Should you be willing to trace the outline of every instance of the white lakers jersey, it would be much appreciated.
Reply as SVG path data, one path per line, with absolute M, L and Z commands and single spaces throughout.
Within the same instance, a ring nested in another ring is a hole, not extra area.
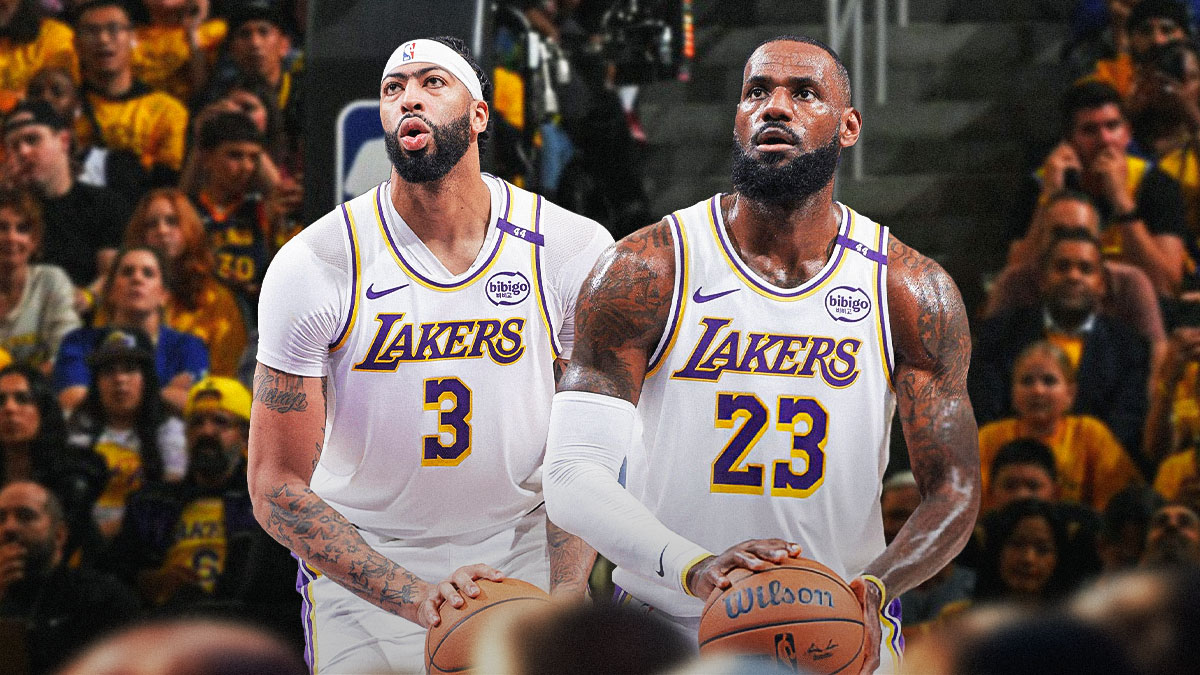
M 261 312 L 265 325 L 258 359 L 264 364 L 300 375 L 313 375 L 317 366 L 327 379 L 326 441 L 310 484 L 313 490 L 358 527 L 389 537 L 417 539 L 493 530 L 512 523 L 541 505 L 541 468 L 554 383 L 553 363 L 570 345 L 561 344 L 564 324 L 571 324 L 577 290 L 610 236 L 594 222 L 568 212 L 494 177 L 484 176 L 492 194 L 492 224 L 476 263 L 463 275 L 433 274 L 440 264 L 391 207 L 387 183 L 347 203 L 300 234 L 297 248 L 311 253 L 314 267 L 324 268 L 320 248 L 335 240 L 347 248 L 345 269 L 326 270 L 340 294 L 328 312 L 280 326 L 289 313 L 305 313 L 302 301 L 288 296 L 308 293 L 300 278 L 286 286 L 276 265 L 295 267 L 307 258 L 284 247 L 265 283 Z M 314 357 L 304 342 L 321 343 L 324 353 Z
M 652 360 L 638 406 L 645 444 L 628 455 L 627 488 L 670 529 L 717 553 L 746 539 L 778 537 L 801 544 L 804 556 L 821 562 L 849 579 L 884 550 L 879 497 L 888 455 L 890 424 L 894 408 L 886 287 L 887 229 L 841 205 L 840 230 L 832 257 L 819 274 L 798 288 L 786 289 L 769 284 L 741 261 L 725 230 L 718 196 L 669 216 L 676 250 L 676 284 L 670 321 Z M 628 592 L 676 616 L 698 616 L 703 603 L 619 568 L 613 580 Z

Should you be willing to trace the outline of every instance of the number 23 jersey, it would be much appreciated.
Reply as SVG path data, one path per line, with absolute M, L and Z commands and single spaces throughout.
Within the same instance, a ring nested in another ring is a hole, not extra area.
M 393 209 L 388 182 L 348 202 L 309 227 L 281 250 L 267 272 L 260 304 L 260 363 L 296 375 L 327 378 L 326 440 L 310 483 L 313 490 L 357 526 L 383 536 L 417 539 L 502 530 L 541 504 L 541 466 L 554 387 L 554 358 L 568 358 L 573 342 L 573 315 L 579 287 L 611 237 L 595 222 L 569 212 L 494 177 L 483 176 L 493 198 L 487 236 L 473 265 L 462 274 L 452 276 Z
M 638 405 L 645 444 L 629 453 L 627 486 L 670 529 L 717 553 L 746 539 L 778 537 L 801 544 L 804 556 L 822 562 L 846 578 L 856 574 L 884 548 L 879 500 L 882 474 L 886 468 L 894 397 L 889 380 L 892 361 L 886 300 L 886 229 L 840 204 L 839 232 L 829 260 L 817 275 L 797 288 L 783 289 L 764 280 L 741 261 L 725 231 L 719 195 L 669 216 L 677 260 L 672 315 L 652 359 Z M 663 598 L 662 587 L 623 569 L 613 579 L 629 592 L 676 616 L 699 614 L 701 601 L 676 594 Z

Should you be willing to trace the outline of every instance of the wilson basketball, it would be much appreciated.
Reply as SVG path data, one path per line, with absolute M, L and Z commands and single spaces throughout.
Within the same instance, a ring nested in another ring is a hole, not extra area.
M 537 586 L 517 579 L 507 578 L 500 582 L 483 579 L 475 580 L 481 592 L 476 598 L 464 597 L 465 603 L 458 609 L 444 602 L 440 610 L 441 622 L 427 632 L 425 650 L 428 673 L 469 673 L 473 663 L 473 651 L 481 636 L 493 621 L 548 607 L 550 596 Z
M 861 606 L 850 587 L 832 570 L 812 560 L 794 559 L 765 570 L 738 575 L 730 588 L 710 599 L 701 617 L 699 639 L 701 653 L 732 652 L 770 654 L 785 668 L 814 673 L 857 673 L 864 657 L 863 642 L 865 633 Z

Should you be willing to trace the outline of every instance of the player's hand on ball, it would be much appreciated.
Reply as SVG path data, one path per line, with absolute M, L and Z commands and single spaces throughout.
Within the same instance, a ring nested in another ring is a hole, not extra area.
M 880 644 L 882 636 L 882 628 L 880 622 L 880 618 L 882 599 L 879 588 L 873 583 L 865 581 L 861 576 L 851 581 L 849 585 L 851 589 L 855 594 L 863 608 L 863 623 L 865 631 L 863 647 L 865 653 L 861 673 L 873 673 L 880 664 Z
M 440 624 L 439 610 L 445 602 L 454 607 L 461 607 L 465 602 L 463 595 L 473 598 L 479 596 L 480 590 L 474 580 L 482 578 L 501 582 L 505 577 L 503 572 L 484 564 L 475 564 L 461 567 L 454 571 L 447 579 L 428 587 L 425 592 L 425 597 L 420 601 L 418 609 L 418 621 L 425 629 Z
M 772 564 L 779 564 L 789 557 L 800 557 L 801 547 L 797 544 L 780 539 L 758 539 L 744 541 L 715 556 L 703 560 L 695 565 L 688 571 L 687 586 L 694 596 L 703 599 L 707 598 L 716 590 L 728 589 L 732 581 L 726 576 L 730 571 L 740 568 L 755 571 L 765 569 Z

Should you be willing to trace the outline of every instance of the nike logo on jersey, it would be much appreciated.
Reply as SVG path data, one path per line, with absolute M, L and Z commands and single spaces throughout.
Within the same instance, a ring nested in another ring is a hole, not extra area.
M 665 572 L 663 558 L 667 546 L 665 546 L 660 553 L 658 568 L 655 573 L 660 577 L 665 577 Z
M 729 290 L 708 295 L 706 295 L 701 292 L 701 288 L 697 288 L 692 297 L 692 300 L 696 303 L 705 303 L 725 296 L 741 290 L 740 288 L 736 288 Z
M 366 291 L 366 298 L 373 300 L 384 296 L 407 287 L 410 284 L 405 284 L 388 289 L 377 291 L 373 290 L 373 284 L 371 284 Z

